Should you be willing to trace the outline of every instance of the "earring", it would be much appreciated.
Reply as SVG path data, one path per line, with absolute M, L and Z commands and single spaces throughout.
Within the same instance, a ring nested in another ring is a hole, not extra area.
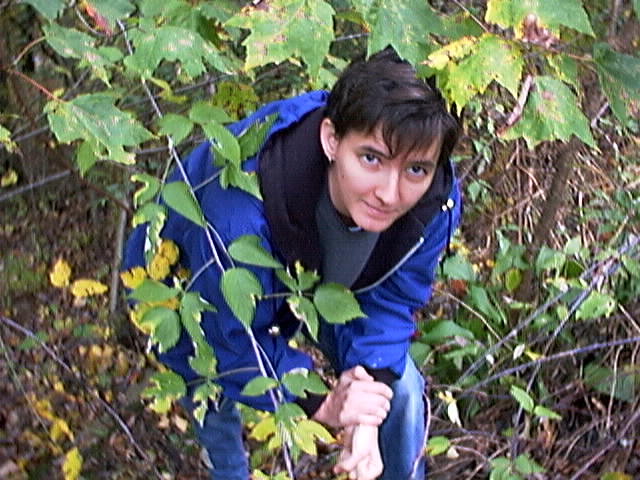
M 335 163 L 336 159 L 335 161 L 335 158 L 331 157 L 329 159 L 329 163 L 330 165 L 334 163 Z

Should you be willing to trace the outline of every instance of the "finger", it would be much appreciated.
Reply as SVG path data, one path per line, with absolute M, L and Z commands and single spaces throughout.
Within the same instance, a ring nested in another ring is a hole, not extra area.
M 364 460 L 368 456 L 368 452 L 364 451 L 365 452 L 352 452 L 344 458 L 341 458 L 334 468 L 334 473 L 349 473 L 354 472 L 358 464 Z
M 389 386 L 384 383 L 376 381 L 371 381 L 355 380 L 348 386 L 349 390 L 357 391 L 367 393 L 367 394 L 378 395 L 387 399 L 387 400 L 391 400 L 393 396 L 393 390 Z
M 366 370 L 365 368 L 359 365 L 352 369 L 353 375 L 355 379 L 360 380 L 369 381 L 373 381 L 374 379 Z

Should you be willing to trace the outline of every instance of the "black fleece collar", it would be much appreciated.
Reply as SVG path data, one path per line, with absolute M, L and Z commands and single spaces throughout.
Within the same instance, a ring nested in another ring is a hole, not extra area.
M 276 249 L 291 267 L 298 259 L 306 269 L 319 271 L 321 264 L 321 248 L 315 217 L 315 208 L 321 194 L 328 164 L 328 160 L 322 149 L 319 136 L 320 124 L 324 116 L 324 109 L 320 108 L 311 112 L 298 123 L 271 136 L 260 154 L 258 171 L 267 220 L 271 230 L 272 242 Z M 366 266 L 352 287 L 355 290 L 375 283 L 396 265 L 417 243 L 429 221 L 438 213 L 446 202 L 452 186 L 453 174 L 449 163 L 438 167 L 431 186 L 416 206 L 381 234 Z

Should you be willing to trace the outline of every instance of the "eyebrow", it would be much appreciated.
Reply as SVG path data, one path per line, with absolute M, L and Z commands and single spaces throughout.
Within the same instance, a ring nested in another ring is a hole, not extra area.
M 381 150 L 375 146 L 368 144 L 361 144 L 360 149 L 365 152 L 372 154 L 383 159 L 389 159 L 391 154 Z M 436 167 L 438 163 L 438 158 L 432 159 L 428 159 L 420 158 L 422 159 L 408 160 L 405 163 L 430 167 Z

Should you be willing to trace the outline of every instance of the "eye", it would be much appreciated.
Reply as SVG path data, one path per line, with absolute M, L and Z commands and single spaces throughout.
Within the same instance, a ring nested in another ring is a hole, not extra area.
M 363 154 L 361 158 L 364 163 L 368 165 L 375 165 L 380 162 L 379 161 L 378 157 L 370 153 L 365 153 L 367 154 Z
M 413 165 L 407 168 L 407 172 L 412 176 L 426 176 L 428 172 L 426 168 L 424 166 L 420 165 Z

